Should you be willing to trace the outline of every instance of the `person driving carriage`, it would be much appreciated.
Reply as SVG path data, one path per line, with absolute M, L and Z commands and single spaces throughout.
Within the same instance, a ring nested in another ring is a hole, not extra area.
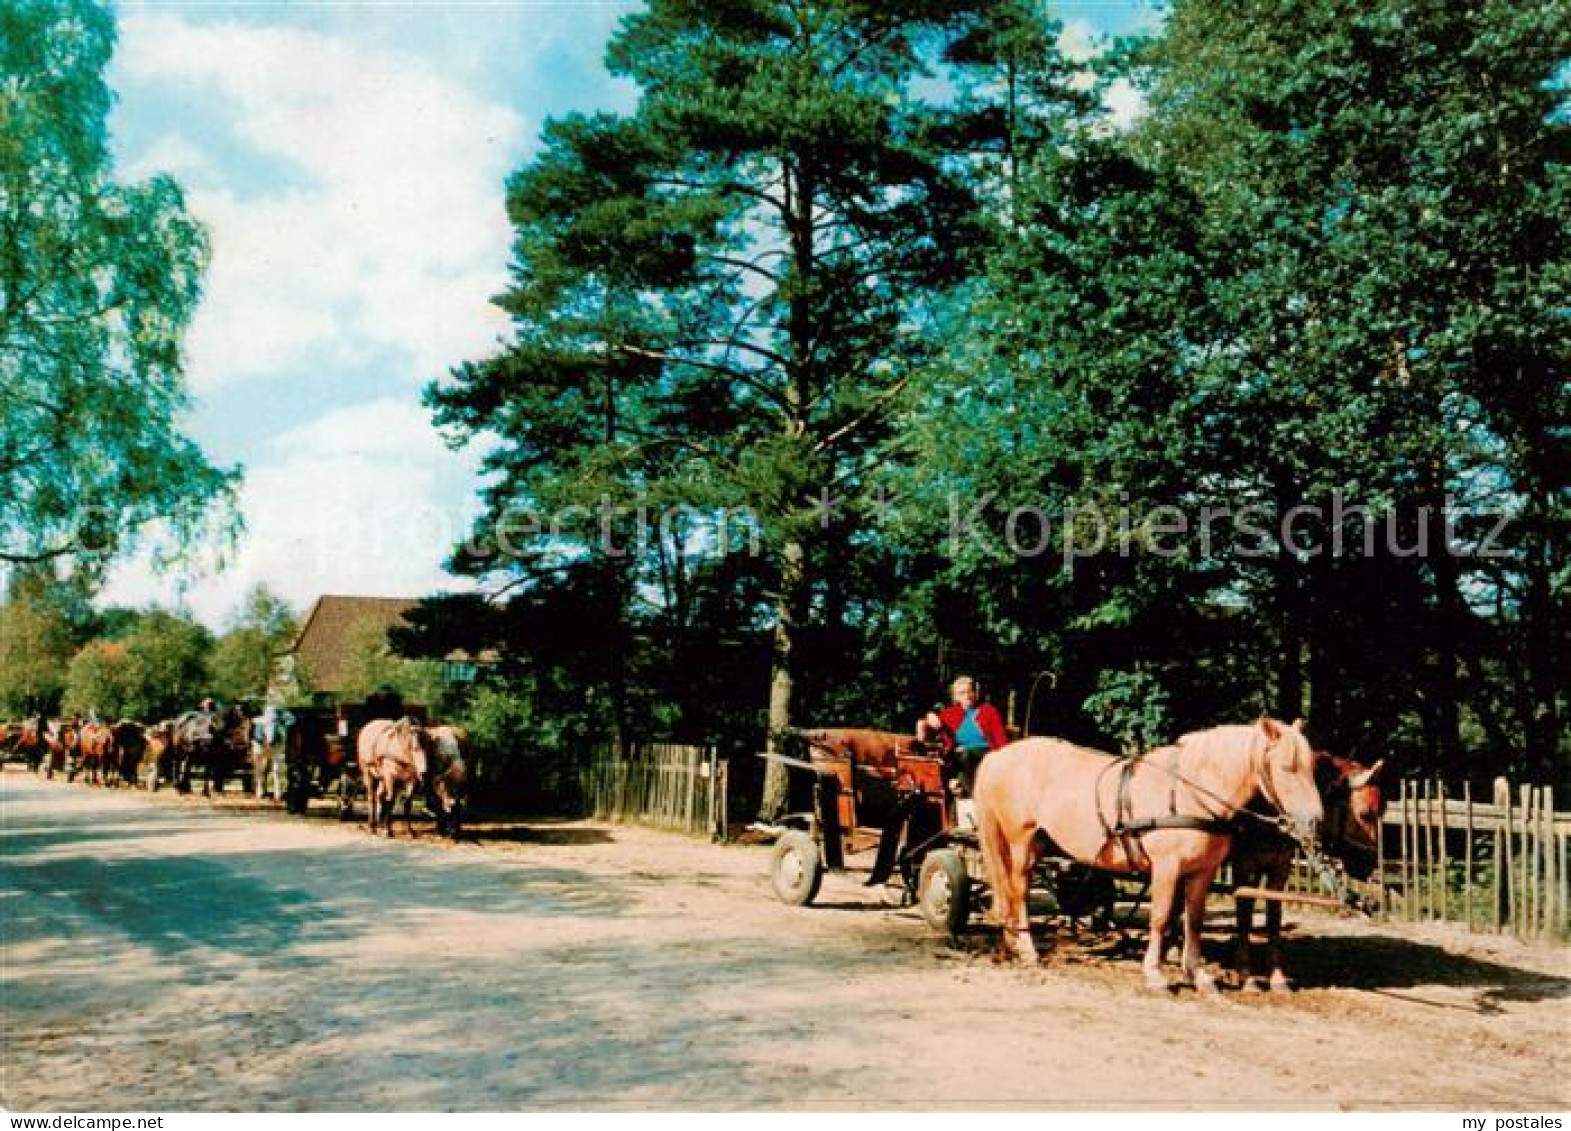
M 952 682 L 950 690 L 952 701 L 948 707 L 930 712 L 916 723 L 916 736 L 923 742 L 939 742 L 945 755 L 950 759 L 960 783 L 967 793 L 972 774 L 984 755 L 1007 744 L 1009 740 L 1004 723 L 996 708 L 990 703 L 982 701 L 977 681 L 969 675 L 961 675 Z

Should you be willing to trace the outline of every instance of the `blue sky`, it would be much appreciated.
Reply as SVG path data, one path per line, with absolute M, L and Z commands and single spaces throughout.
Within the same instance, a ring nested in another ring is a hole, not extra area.
M 477 456 L 446 449 L 419 403 L 421 387 L 459 361 L 487 353 L 507 326 L 488 300 L 505 286 L 509 233 L 503 210 L 503 180 L 531 154 L 545 118 L 573 111 L 631 108 L 636 93 L 600 65 L 606 41 L 633 2 L 323 2 L 226 3 L 216 0 L 119 3 L 120 42 L 109 78 L 119 98 L 110 123 L 121 177 L 170 172 L 186 187 L 190 207 L 207 224 L 214 248 L 205 299 L 188 338 L 188 372 L 195 402 L 186 427 L 217 461 L 245 465 L 241 502 L 249 532 L 225 559 L 210 553 L 176 573 L 158 575 L 143 559 L 130 560 L 112 574 L 105 601 L 186 605 L 209 625 L 223 627 L 250 586 L 262 581 L 300 608 L 323 592 L 411 596 L 458 584 L 439 565 L 475 510 Z M 1057 6 L 1071 50 L 1103 34 L 1127 34 L 1155 25 L 1154 8 L 1141 0 L 1067 0 Z

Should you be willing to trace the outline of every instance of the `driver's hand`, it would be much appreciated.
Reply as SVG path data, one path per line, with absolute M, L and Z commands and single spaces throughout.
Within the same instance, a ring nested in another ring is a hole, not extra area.
M 925 725 L 936 730 L 941 729 L 943 724 L 939 716 L 936 712 L 929 712 L 922 720 Z

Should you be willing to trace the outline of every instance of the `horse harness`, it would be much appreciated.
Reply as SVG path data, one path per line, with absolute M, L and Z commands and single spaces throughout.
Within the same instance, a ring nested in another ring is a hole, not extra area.
M 1119 759 L 1103 770 L 1096 784 L 1094 796 L 1101 796 L 1101 779 L 1117 767 L 1119 774 L 1115 803 L 1114 821 L 1110 822 L 1098 803 L 1097 812 L 1107 838 L 1121 840 L 1126 858 L 1132 866 L 1137 862 L 1137 845 L 1139 854 L 1146 857 L 1146 868 L 1151 864 L 1139 839 L 1146 832 L 1163 829 L 1179 829 L 1229 835 L 1236 830 L 1238 819 L 1179 812 L 1177 795 L 1180 782 L 1197 789 L 1179 773 L 1178 766 L 1181 750 L 1175 745 L 1171 750 L 1171 765 L 1163 767 L 1147 757 L 1149 752 Z M 1134 815 L 1131 792 L 1134 775 L 1138 766 L 1148 763 L 1167 774 L 1169 779 L 1168 808 L 1166 813 L 1137 819 Z

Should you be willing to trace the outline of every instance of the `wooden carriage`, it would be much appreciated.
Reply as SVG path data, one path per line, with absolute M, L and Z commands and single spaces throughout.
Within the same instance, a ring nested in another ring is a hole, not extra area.
M 963 927 L 972 910 L 972 875 L 980 872 L 981 863 L 974 836 L 945 776 L 954 769 L 945 759 L 908 736 L 866 730 L 833 729 L 795 732 L 801 756 L 776 752 L 762 756 L 787 767 L 797 781 L 797 794 L 811 798 L 808 807 L 783 817 L 772 829 L 779 834 L 772 859 L 771 880 L 778 899 L 796 905 L 809 905 L 819 892 L 825 870 L 841 871 L 866 862 L 870 885 L 897 883 L 904 901 L 917 904 L 925 918 L 937 928 L 956 931 Z

